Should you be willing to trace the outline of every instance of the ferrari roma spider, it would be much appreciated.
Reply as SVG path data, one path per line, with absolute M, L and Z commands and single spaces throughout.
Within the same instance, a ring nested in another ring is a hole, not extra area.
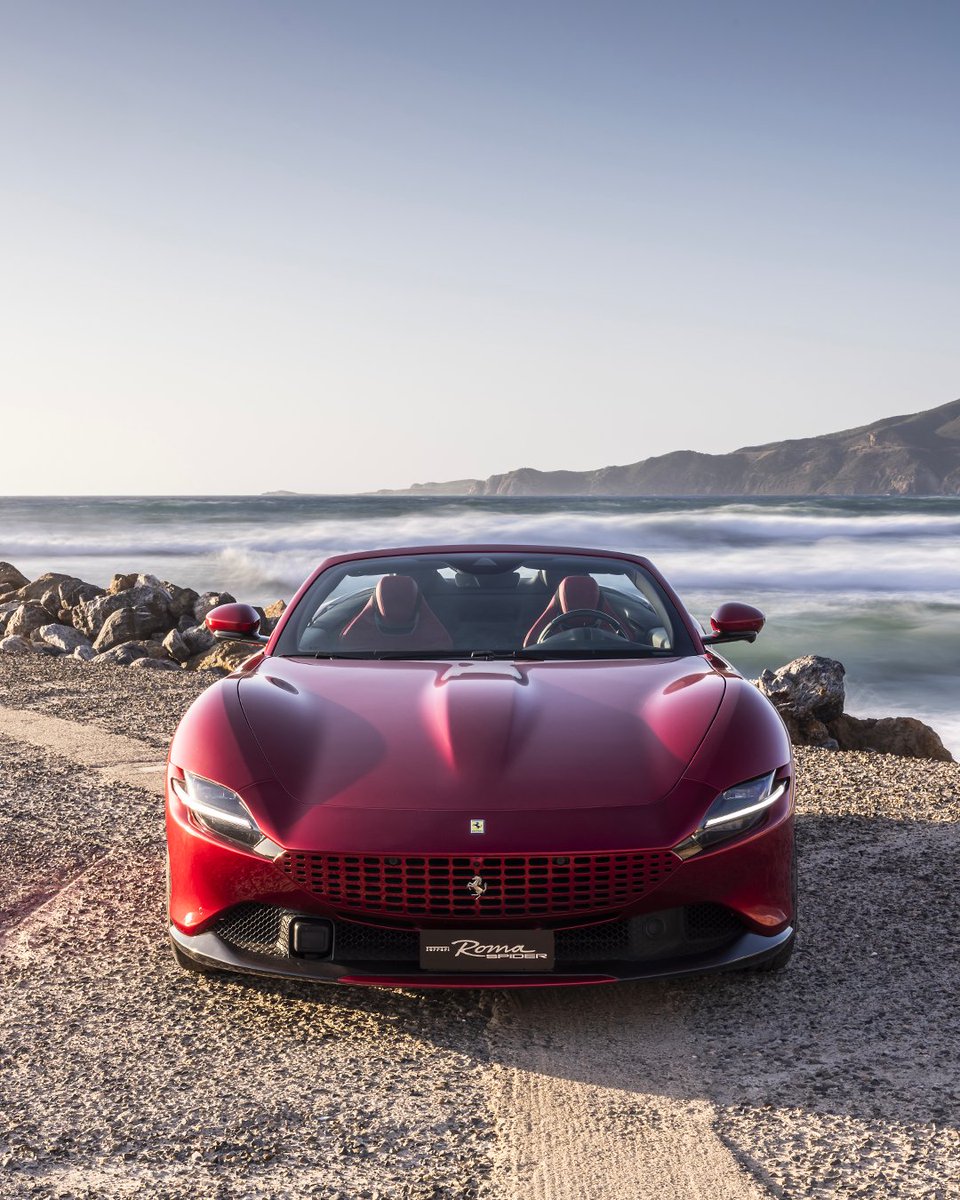
M 718 607 L 705 633 L 649 560 L 608 551 L 528 546 L 456 546 L 372 551 L 330 558 L 304 583 L 268 638 L 260 633 L 258 612 L 243 603 L 220 606 L 206 618 L 216 638 L 250 640 L 252 657 L 204 692 L 186 713 L 171 744 L 166 792 L 170 937 L 177 962 L 195 971 L 224 970 L 334 983 L 413 987 L 586 984 L 742 968 L 780 969 L 794 943 L 796 894 L 791 746 L 777 711 L 715 651 L 718 643 L 755 639 L 765 620 L 758 610 L 735 602 Z

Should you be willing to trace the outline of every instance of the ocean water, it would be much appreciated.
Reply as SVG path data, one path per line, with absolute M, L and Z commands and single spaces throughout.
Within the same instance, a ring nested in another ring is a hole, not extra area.
M 751 675 L 804 653 L 826 654 L 845 663 L 849 711 L 861 716 L 916 715 L 934 726 L 954 753 L 960 756 L 960 498 L 569 499 L 261 496 L 245 497 L 0 498 L 0 556 L 32 577 L 49 570 L 67 572 L 104 585 L 114 572 L 147 571 L 198 590 L 225 589 L 255 604 L 288 597 L 319 560 L 336 552 L 376 547 L 459 542 L 530 542 L 625 550 L 645 554 L 661 568 L 693 614 L 703 621 L 721 600 L 742 599 L 765 611 L 768 625 L 755 646 L 732 645 L 723 652 Z

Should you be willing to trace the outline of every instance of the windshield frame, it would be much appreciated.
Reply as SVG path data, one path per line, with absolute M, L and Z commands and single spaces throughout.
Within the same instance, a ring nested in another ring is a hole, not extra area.
M 639 660 L 696 656 L 704 653 L 697 626 L 669 584 L 649 560 L 640 556 L 614 551 L 544 545 L 482 545 L 420 546 L 373 550 L 334 556 L 324 561 L 302 585 L 281 618 L 265 650 L 267 656 L 313 659 L 354 659 L 362 661 L 495 659 L 525 661 L 597 661 L 603 659 Z M 351 564 L 380 559 L 420 558 L 430 556 L 450 560 L 483 555 L 511 557 L 560 556 L 596 561 L 609 560 L 642 575 L 664 607 L 673 627 L 674 643 L 670 650 L 646 652 L 650 648 L 598 647 L 588 652 L 568 646 L 551 650 L 542 646 L 496 650 L 469 648 L 439 649 L 435 651 L 316 651 L 299 646 L 305 605 L 309 608 L 314 604 L 320 580 L 334 569 Z

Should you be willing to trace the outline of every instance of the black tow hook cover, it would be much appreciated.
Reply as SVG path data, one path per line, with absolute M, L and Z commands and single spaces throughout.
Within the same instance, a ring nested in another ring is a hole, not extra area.
M 304 919 L 296 919 L 292 922 L 291 935 L 292 953 L 297 956 L 313 958 L 327 958 L 331 955 L 333 938 L 332 923 L 324 920 Z

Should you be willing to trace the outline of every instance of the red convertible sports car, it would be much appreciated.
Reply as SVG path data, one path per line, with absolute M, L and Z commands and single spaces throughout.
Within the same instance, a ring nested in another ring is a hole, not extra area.
M 205 691 L 185 715 L 172 742 L 166 788 L 170 933 L 177 962 L 193 970 L 228 970 L 333 983 L 402 986 L 521 986 L 596 983 L 747 967 L 780 968 L 790 956 L 796 928 L 792 757 L 785 726 L 766 699 L 713 650 L 716 643 L 755 639 L 764 617 L 746 604 L 723 604 L 706 634 L 648 560 L 616 552 L 530 546 L 459 546 L 387 550 L 331 557 L 306 581 L 268 639 L 260 634 L 257 611 L 241 603 L 222 606 L 206 618 L 216 636 L 263 643 L 243 666 Z

